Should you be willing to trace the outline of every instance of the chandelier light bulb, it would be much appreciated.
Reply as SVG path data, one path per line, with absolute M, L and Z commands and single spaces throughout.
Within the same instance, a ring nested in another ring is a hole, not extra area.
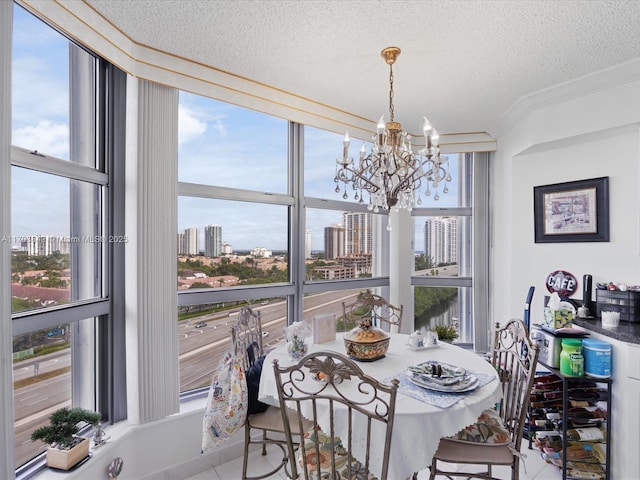
M 343 159 L 345 164 L 347 163 L 348 159 L 348 149 L 350 141 L 348 131 L 345 131 L 345 135 L 343 143 Z
M 438 146 L 439 144 L 439 134 L 435 128 L 434 127 L 431 137 L 431 141 L 434 146 Z
M 430 133 L 433 128 L 431 123 L 427 118 L 423 116 L 424 121 L 423 126 L 423 130 L 425 137 L 429 136 Z

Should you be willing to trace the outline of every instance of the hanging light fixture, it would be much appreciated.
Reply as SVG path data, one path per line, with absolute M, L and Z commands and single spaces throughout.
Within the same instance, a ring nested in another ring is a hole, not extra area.
M 442 192 L 448 193 L 447 183 L 452 180 L 448 170 L 448 158 L 440 156 L 438 132 L 424 116 L 423 132 L 425 139 L 425 147 L 416 153 L 412 152 L 411 136 L 401 129 L 401 124 L 394 121 L 393 88 L 393 65 L 401 51 L 398 47 L 389 47 L 382 50 L 381 54 L 390 68 L 389 112 L 390 118 L 386 125 L 382 114 L 377 125 L 377 133 L 372 137 L 373 145 L 367 156 L 364 142 L 359 153 L 359 161 L 356 166 L 348 151 L 350 142 L 348 130 L 345 134 L 342 157 L 337 159 L 336 174 L 334 179 L 337 194 L 341 191 L 340 182 L 345 184 L 343 198 L 348 199 L 347 186 L 351 183 L 355 193 L 354 198 L 361 203 L 365 201 L 363 197 L 367 191 L 369 198 L 368 209 L 374 211 L 405 208 L 411 210 L 415 201 L 419 206 L 422 202 L 419 191 L 414 198 L 414 192 L 426 185 L 425 196 L 429 197 L 433 188 L 435 201 L 439 199 L 440 183 L 444 184 Z

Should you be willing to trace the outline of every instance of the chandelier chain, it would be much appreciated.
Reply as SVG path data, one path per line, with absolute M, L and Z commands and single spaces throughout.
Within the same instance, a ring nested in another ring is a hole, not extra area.
M 393 84 L 394 80 L 393 71 L 393 64 L 390 64 L 390 69 L 389 82 L 390 86 L 389 97 L 389 103 L 390 121 L 393 122 L 394 120 L 394 106 L 393 102 L 394 94 Z

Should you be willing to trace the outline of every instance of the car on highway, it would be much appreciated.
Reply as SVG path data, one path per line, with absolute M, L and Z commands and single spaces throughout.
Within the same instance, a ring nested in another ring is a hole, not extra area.
M 195 324 L 195 328 L 201 328 L 207 326 L 207 323 L 205 322 L 200 322 Z

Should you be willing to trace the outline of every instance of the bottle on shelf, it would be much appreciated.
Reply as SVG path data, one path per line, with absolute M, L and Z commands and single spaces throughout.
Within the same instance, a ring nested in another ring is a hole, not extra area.
M 602 441 L 606 438 L 606 433 L 601 428 L 595 427 L 582 427 L 578 428 L 571 428 L 566 430 L 567 440 L 572 441 Z

